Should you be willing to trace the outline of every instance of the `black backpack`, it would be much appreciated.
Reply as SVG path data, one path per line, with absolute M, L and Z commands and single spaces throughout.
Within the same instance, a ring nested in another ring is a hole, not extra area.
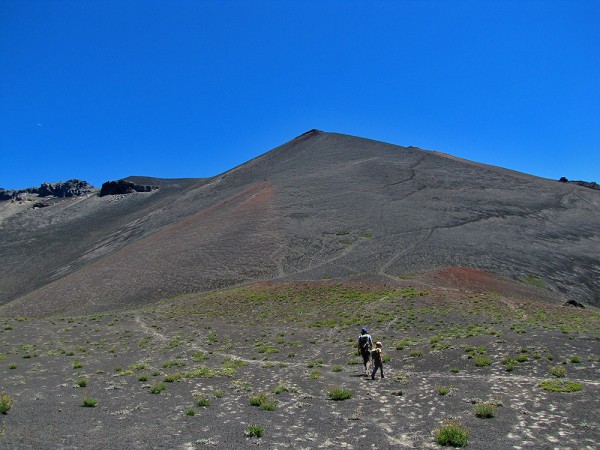
M 360 335 L 359 342 L 362 353 L 368 351 L 369 347 L 369 340 L 368 335 L 362 335 L 361 337 Z

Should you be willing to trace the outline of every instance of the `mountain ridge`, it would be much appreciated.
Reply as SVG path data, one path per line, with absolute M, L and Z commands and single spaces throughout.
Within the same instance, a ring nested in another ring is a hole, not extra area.
M 153 184 L 151 180 L 161 180 L 160 189 L 112 197 L 88 197 L 65 202 L 39 211 L 23 210 L 1 221 L 0 262 L 5 269 L 0 288 L 0 314 L 26 312 L 31 315 L 120 309 L 147 304 L 168 297 L 260 280 L 345 280 L 371 276 L 397 283 L 407 274 L 457 266 L 470 267 L 514 279 L 535 277 L 556 294 L 598 306 L 598 294 L 600 199 L 596 191 L 474 162 L 465 162 L 430 151 L 313 129 L 245 163 L 210 178 L 165 180 L 146 177 L 127 177 L 132 183 Z M 30 283 L 23 287 L 24 274 Z

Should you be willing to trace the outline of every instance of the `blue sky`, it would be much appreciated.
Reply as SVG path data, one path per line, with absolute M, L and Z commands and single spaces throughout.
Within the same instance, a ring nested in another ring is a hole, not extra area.
M 80 178 L 97 185 L 134 174 L 161 177 L 207 177 L 226 171 L 313 128 L 435 150 L 544 177 L 600 181 L 600 1 L 538 1 L 401 1 L 313 1 L 227 0 L 199 1 L 57 0 L 53 1 L 1 0 L 0 11 L 0 187 L 12 189 L 36 186 L 42 182 Z

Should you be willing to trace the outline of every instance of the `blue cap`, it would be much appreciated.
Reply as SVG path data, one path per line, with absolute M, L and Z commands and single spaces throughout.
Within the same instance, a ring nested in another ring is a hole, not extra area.
M 361 331 L 362 332 L 367 332 L 367 329 L 366 328 L 362 328 Z

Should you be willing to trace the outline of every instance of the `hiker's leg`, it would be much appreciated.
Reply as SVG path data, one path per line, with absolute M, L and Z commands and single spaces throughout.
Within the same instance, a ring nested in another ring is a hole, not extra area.
M 374 363 L 374 365 L 371 375 L 371 379 L 375 379 L 375 375 L 377 371 L 378 368 L 377 363 Z
M 381 378 L 385 378 L 383 368 L 383 363 L 381 363 L 380 366 Z

